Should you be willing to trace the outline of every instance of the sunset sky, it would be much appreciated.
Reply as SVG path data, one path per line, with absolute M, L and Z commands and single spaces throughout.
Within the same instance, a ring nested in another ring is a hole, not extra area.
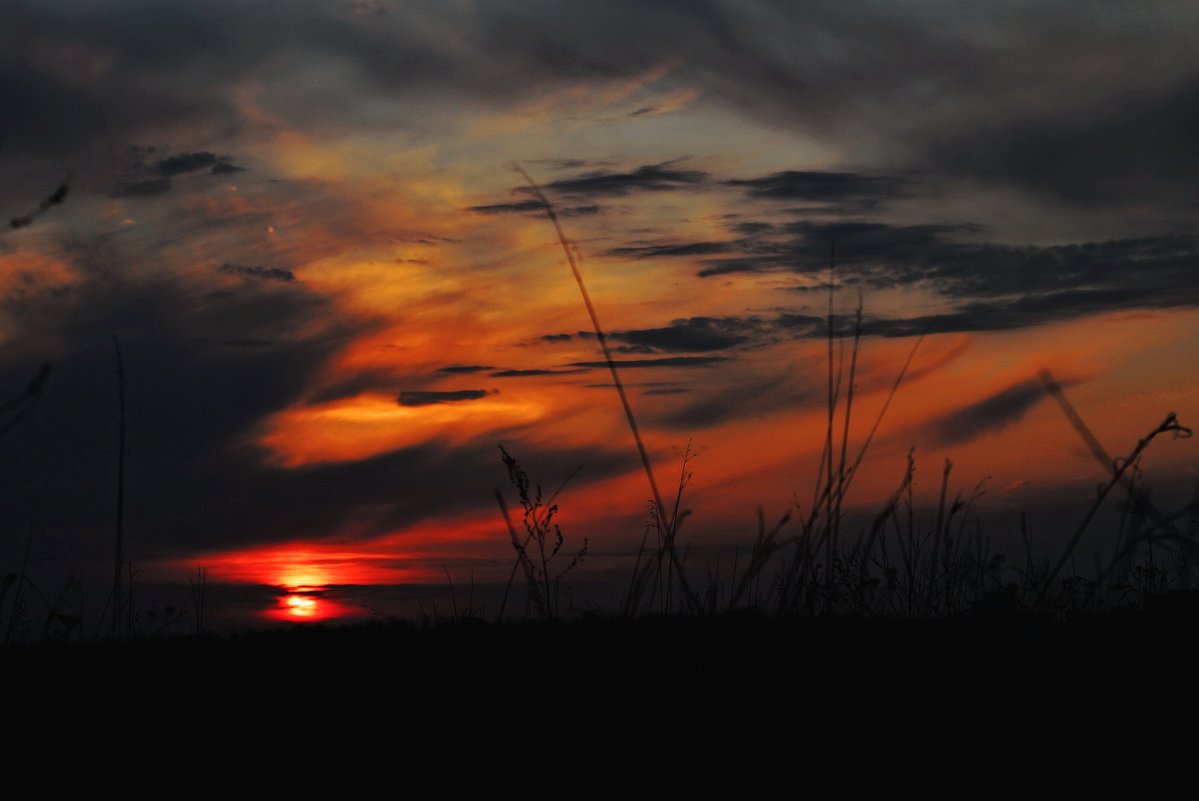
M 299 590 L 356 584 L 359 599 L 416 584 L 504 581 L 513 556 L 493 493 L 507 484 L 500 443 L 549 490 L 577 471 L 559 499 L 567 545 L 591 542 L 579 579 L 624 575 L 644 529 L 649 493 L 623 413 L 553 227 L 512 166 L 520 163 L 544 188 L 572 241 L 664 488 L 674 486 L 687 443 L 696 451 L 682 539 L 701 552 L 751 540 L 759 504 L 773 517 L 810 498 L 824 433 L 829 246 L 836 243 L 835 312 L 845 321 L 862 298 L 864 329 L 851 441 L 860 444 L 918 336 L 925 334 L 848 502 L 868 512 L 898 486 L 909 449 L 916 448 L 918 496 L 933 499 L 946 457 L 965 493 L 986 478 L 980 513 L 994 538 L 1010 535 L 1022 510 L 1046 539 L 1074 520 L 1104 476 L 1036 376 L 1050 369 L 1108 451 L 1124 454 L 1169 412 L 1199 423 L 1199 6 L 1185 2 L 401 2 L 397 0 L 15 2 L 0 11 L 0 217 L 23 218 L 66 179 L 68 198 L 0 236 L 0 404 L 20 394 L 46 362 L 53 367 L 23 419 L 0 439 L 0 573 L 10 572 L 33 535 L 32 564 L 104 591 L 115 525 L 117 406 L 113 335 L 124 349 L 128 404 L 127 551 L 145 581 L 184 583 L 199 565 L 217 582 Z M 1199 464 L 1197 441 L 1161 439 L 1144 459 L 1144 475 L 1165 505 L 1185 503 Z M 300 600 L 270 614 L 304 617 Z

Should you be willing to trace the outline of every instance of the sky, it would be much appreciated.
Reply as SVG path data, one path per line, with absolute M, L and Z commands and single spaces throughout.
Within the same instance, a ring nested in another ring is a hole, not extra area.
M 0 400 L 17 423 L 0 427 L 0 558 L 71 575 L 80 594 L 107 587 L 116 517 L 118 410 L 114 336 L 126 373 L 126 547 L 140 581 L 183 584 L 202 566 L 215 583 L 263 590 L 264 614 L 289 620 L 314 611 L 277 588 L 341 588 L 343 603 L 320 593 L 327 616 L 377 608 L 407 587 L 504 581 L 513 560 L 494 490 L 509 487 L 500 444 L 548 491 L 565 481 L 558 514 L 569 548 L 589 541 L 579 580 L 625 576 L 645 527 L 649 490 L 611 378 L 552 225 L 513 164 L 537 181 L 557 211 L 611 344 L 661 486 L 672 489 L 690 446 L 686 541 L 700 554 L 750 541 L 759 505 L 772 517 L 809 501 L 824 439 L 830 274 L 839 334 L 863 307 L 851 442 L 860 445 L 918 339 L 908 374 L 884 417 L 848 503 L 866 515 L 892 493 L 914 448 L 918 495 L 935 494 L 947 458 L 956 488 L 986 487 L 979 513 L 999 538 L 1024 511 L 1047 542 L 1080 513 L 1104 475 L 1037 378 L 1049 369 L 1108 451 L 1125 454 L 1170 411 L 1194 424 L 1199 407 L 1199 204 L 1199 9 L 1186 2 L 412 2 L 360 0 L 345 2 L 7 2 L 0 13 L 0 218 L 13 221 L 0 236 Z M 1186 501 L 1199 461 L 1195 439 L 1156 442 L 1141 466 L 1161 498 Z M 66 198 L 40 206 L 65 181 Z

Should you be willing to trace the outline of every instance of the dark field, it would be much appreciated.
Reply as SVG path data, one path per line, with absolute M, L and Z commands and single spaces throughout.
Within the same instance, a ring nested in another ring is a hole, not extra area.
M 1137 699 L 1173 697 L 1180 703 L 1194 694 L 1199 621 L 1191 608 L 1082 616 L 1062 623 L 1021 615 L 908 621 L 837 617 L 809 619 L 771 618 L 750 614 L 701 618 L 585 619 L 568 623 L 450 623 L 425 626 L 397 623 L 334 627 L 312 625 L 233 636 L 21 646 L 0 654 L 0 677 L 21 699 L 65 709 L 232 709 L 329 708 L 369 715 L 380 710 L 430 716 L 486 709 L 517 715 L 614 714 L 616 710 L 669 709 L 695 719 L 737 711 L 748 719 L 764 720 L 784 709 L 849 726 L 858 717 L 932 713 L 981 718 L 1009 715 L 1013 709 L 1120 711 Z

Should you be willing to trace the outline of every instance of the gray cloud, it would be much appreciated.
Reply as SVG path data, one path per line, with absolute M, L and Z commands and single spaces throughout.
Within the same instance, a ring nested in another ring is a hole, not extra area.
M 667 327 L 618 331 L 609 334 L 611 339 L 645 347 L 651 352 L 704 352 L 730 349 L 750 342 L 753 334 L 761 332 L 765 325 L 758 318 L 728 317 L 694 317 L 674 321 Z
M 479 205 L 468 207 L 470 211 L 482 214 L 533 213 L 544 214 L 545 206 L 538 200 L 527 200 L 516 202 Z M 574 217 L 598 214 L 601 210 L 600 205 L 587 205 L 585 206 L 563 207 L 555 207 L 555 213 L 564 217 Z
M 930 424 L 929 428 L 939 445 L 949 445 L 968 441 L 984 434 L 996 432 L 1018 422 L 1040 401 L 1046 397 L 1044 385 L 1038 378 L 1032 378 L 1006 388 L 982 400 L 944 416 Z
M 370 325 L 338 317 L 327 299 L 273 281 L 253 282 L 237 293 L 213 293 L 208 286 L 153 272 L 144 277 L 103 266 L 124 260 L 98 245 L 66 251 L 81 277 L 63 292 L 33 287 L 20 298 L 4 297 L 2 311 L 23 335 L 18 345 L 0 346 L 0 399 L 21 398 L 22 423 L 6 433 L 0 474 L 0 551 L 22 541 L 30 526 L 70 538 L 79 553 L 91 553 L 97 543 L 111 543 L 114 510 L 117 401 L 112 335 L 117 333 L 124 354 L 128 411 L 126 545 L 133 560 L 329 535 L 350 526 L 362 537 L 391 532 L 433 516 L 488 505 L 505 474 L 492 438 L 453 446 L 437 441 L 357 461 L 285 469 L 274 466 L 254 442 L 271 414 L 306 402 L 344 344 Z M 540 446 L 537 453 L 519 454 L 532 474 L 560 478 L 585 463 L 579 481 L 596 480 L 633 468 L 636 456 L 626 449 L 585 451 Z M 35 407 L 23 390 L 47 360 L 54 370 L 38 382 Z M 469 397 L 425 392 L 411 396 L 421 402 Z M 369 377 L 371 387 L 382 386 L 387 373 Z
M 675 243 L 627 246 L 615 248 L 606 251 L 606 255 L 635 259 L 642 259 L 672 257 L 681 257 L 718 254 L 728 252 L 736 247 L 735 243 L 723 242 L 692 242 L 690 243 Z
M 243 118 L 229 88 L 250 77 L 272 90 L 261 98 L 267 114 L 314 132 L 331 125 L 395 126 L 397 120 L 378 116 L 376 99 L 400 108 L 405 99 L 440 97 L 501 109 L 579 82 L 627 80 L 672 63 L 661 85 L 699 89 L 706 104 L 834 146 L 854 168 L 817 172 L 803 168 L 739 181 L 754 201 L 789 198 L 851 210 L 896 196 L 895 175 L 909 171 L 1031 191 L 1079 205 L 1145 208 L 1144 203 L 1188 203 L 1199 171 L 1195 137 L 1199 66 L 1197 13 L 1185 3 L 1159 3 L 1095 14 L 1079 0 L 1044 8 L 1022 4 L 1002 19 L 966 3 L 932 2 L 913 10 L 879 2 L 852 8 L 838 2 L 763 2 L 752 15 L 731 0 L 683 4 L 618 1 L 524 6 L 405 7 L 401 13 L 362 17 L 343 4 L 304 4 L 289 9 L 287 26 L 260 4 L 220 0 L 170 4 L 133 0 L 114 9 L 10 2 L 0 40 L 0 101 L 10 125 L 6 156 L 79 162 L 81 177 L 109 172 L 102 162 L 130 143 L 163 144 L 185 129 L 196 132 L 191 148 L 159 160 L 181 167 L 209 160 L 217 137 L 237 137 L 257 124 Z M 705 172 L 661 162 L 625 172 L 575 158 L 555 158 L 558 169 L 594 168 L 547 185 L 561 193 L 592 197 L 691 188 L 711 183 Z M 404 119 L 414 129 L 436 126 L 447 110 L 427 103 L 430 119 Z M 208 168 L 218 174 L 241 169 L 217 156 Z M 321 81 L 298 77 L 305 67 L 318 70 Z
M 211 169 L 211 174 L 217 175 L 238 173 L 244 171 L 244 168 L 233 164 L 227 161 L 221 160 L 214 164 Z
M 398 403 L 403 406 L 414 407 L 478 400 L 483 398 L 490 394 L 488 390 L 480 389 L 469 389 L 467 390 L 433 391 L 407 391 L 401 392 L 398 398 Z
M 904 181 L 891 177 L 842 172 L 788 170 L 753 179 L 735 179 L 724 182 L 730 186 L 741 188 L 752 198 L 780 201 L 795 201 L 824 204 L 826 211 L 861 211 L 874 210 L 884 202 L 904 196 Z
M 697 367 L 710 367 L 728 360 L 724 357 L 710 356 L 684 356 L 644 359 L 634 359 L 614 360 L 619 369 L 635 368 Z M 597 369 L 607 367 L 607 361 L 592 361 L 571 363 L 567 366 Z
M 270 287 L 218 297 L 185 283 L 159 276 L 143 279 L 95 268 L 87 250 L 72 254 L 82 276 L 65 291 L 31 292 L 21 299 L 5 298 L 4 312 L 25 334 L 19 353 L 6 348 L 0 361 L 0 386 L 14 386 L 14 379 L 28 380 L 32 361 L 54 360 L 54 374 L 29 425 L 17 430 L 7 445 L 9 457 L 0 462 L 0 481 L 12 491 L 0 499 L 3 521 L 0 530 L 6 537 L 33 519 L 50 530 L 64 530 L 84 539 L 111 526 L 116 407 L 112 334 L 118 335 L 124 355 L 128 409 L 129 529 L 131 553 L 161 552 L 195 536 L 194 543 L 258 537 L 255 516 L 223 519 L 227 531 L 189 527 L 221 505 L 204 487 L 220 483 L 220 491 L 251 492 L 262 462 L 240 450 L 261 419 L 298 399 L 351 328 L 344 321 L 303 336 L 293 333 L 316 321 L 330 320 L 326 301 L 297 290 L 278 291 Z M 262 510 L 258 515 L 288 514 L 282 510 Z
M 495 369 L 493 367 L 481 365 L 448 365 L 440 368 L 439 367 L 437 372 L 445 374 L 471 374 Z
M 976 121 L 967 121 L 965 128 L 929 134 L 916 157 L 941 171 L 991 183 L 1015 185 L 1053 198 L 1086 206 L 1120 202 L 1132 198 L 1183 201 L 1199 175 L 1199 143 L 1189 134 L 1199 126 L 1199 79 L 1192 73 L 1189 80 L 1151 87 L 1139 95 L 1121 93 L 1091 107 L 1082 107 L 1067 97 L 1060 98 L 1061 107 L 1071 107 L 1074 113 L 1031 114 L 999 128 L 980 129 Z
M 793 377 L 783 372 L 761 376 L 741 377 L 733 382 L 726 380 L 709 385 L 691 388 L 687 401 L 681 405 L 658 413 L 654 419 L 654 423 L 678 430 L 693 431 L 735 419 L 752 417 L 786 408 L 800 408 L 819 401 L 819 392 L 814 388 L 796 387 Z
M 292 271 L 281 268 L 271 268 L 259 266 L 247 266 L 228 263 L 223 263 L 218 269 L 223 272 L 251 278 L 288 283 L 295 282 L 295 276 Z
M 172 181 L 168 178 L 159 178 L 126 182 L 118 185 L 111 190 L 109 196 L 113 198 L 123 198 L 156 197 L 168 193 L 172 187 Z
M 897 226 L 876 222 L 845 222 L 817 223 L 801 221 L 756 231 L 752 239 L 734 242 L 745 251 L 735 257 L 705 260 L 698 274 L 703 277 L 745 272 L 787 272 L 820 276 L 828 271 L 830 243 L 836 244 L 836 279 L 839 285 L 873 288 L 920 287 L 938 293 L 958 306 L 954 311 L 910 320 L 868 320 L 865 332 L 892 335 L 932 331 L 994 330 L 1021 327 L 1114 310 L 1144 308 L 1172 308 L 1199 305 L 1199 241 L 1190 236 L 1172 235 L 1046 246 L 1023 246 L 962 241 L 965 236 L 978 233 L 974 225 L 923 225 Z M 783 316 L 779 323 L 810 327 L 817 318 Z
M 951 234 L 974 230 L 971 226 L 891 226 L 875 223 L 796 224 L 780 228 L 800 235 L 780 243 L 770 255 L 716 261 L 700 272 L 701 277 L 736 272 L 783 271 L 820 276 L 827 271 L 828 242 L 836 235 L 838 285 L 882 289 L 897 287 L 928 289 L 942 296 L 953 307 L 949 311 L 906 318 L 865 315 L 861 329 L 866 336 L 904 337 L 925 334 L 1010 330 L 1121 310 L 1199 307 L 1199 241 L 1189 236 L 1169 236 L 1052 246 L 1016 246 L 957 242 Z M 827 317 L 781 310 L 772 317 L 753 316 L 699 317 L 673 321 L 669 326 L 609 333 L 610 340 L 627 343 L 625 352 L 700 352 L 754 347 L 783 339 L 821 338 L 828 335 Z M 547 342 L 594 337 L 586 332 L 544 335 Z M 835 335 L 851 335 L 851 320 L 842 313 L 836 322 Z M 825 283 L 804 291 L 827 291 Z
M 470 211 L 483 214 L 519 213 L 536 212 L 545 213 L 545 204 L 538 200 L 527 200 L 516 202 L 479 205 L 468 207 Z
M 215 167 L 218 163 L 218 156 L 206 151 L 176 154 L 158 161 L 155 166 L 156 171 L 164 176 L 174 176 Z
M 570 375 L 588 372 L 591 368 L 582 367 L 584 368 L 566 369 L 554 369 L 542 368 L 520 369 L 511 369 L 501 370 L 490 373 L 491 377 L 504 378 L 535 377 L 539 376 L 556 375 Z
M 733 258 L 707 260 L 698 274 L 702 277 L 739 272 L 760 272 L 779 270 L 802 273 L 820 273 L 828 270 L 831 244 L 836 244 L 836 265 L 846 278 L 857 280 L 871 267 L 906 267 L 913 264 L 933 264 L 953 254 L 955 262 L 964 261 L 953 236 L 977 232 L 978 225 L 916 225 L 898 226 L 876 221 L 851 221 L 813 222 L 802 220 L 756 230 L 753 235 L 728 243 L 741 252 Z M 876 271 L 878 285 L 914 280 L 911 275 L 893 277 L 892 269 Z
M 704 184 L 710 176 L 704 171 L 679 169 L 672 166 L 674 162 L 665 162 L 660 164 L 641 166 L 628 172 L 619 172 L 608 170 L 595 170 L 570 178 L 556 180 L 547 184 L 545 188 L 562 195 L 591 197 L 600 196 L 622 196 L 634 192 L 657 192 L 695 188 Z
M 228 88 L 247 75 L 269 82 L 268 110 L 310 128 L 341 120 L 369 124 L 373 118 L 358 102 L 365 95 L 393 100 L 405 96 L 465 98 L 499 108 L 581 81 L 627 79 L 666 63 L 676 64 L 666 83 L 700 88 L 707 103 L 840 146 L 856 157 L 872 156 L 879 168 L 905 168 L 1016 185 L 1085 203 L 1182 196 L 1199 169 L 1194 136 L 1199 67 L 1195 11 L 1183 3 L 1161 3 L 1095 14 L 1080 0 L 1044 7 L 1021 4 L 1002 18 L 969 4 L 936 1 L 914 9 L 879 2 L 852 8 L 838 2 L 765 2 L 751 15 L 735 2 L 643 3 L 626 0 L 524 6 L 408 7 L 401 13 L 362 17 L 341 4 L 304 4 L 289 9 L 287 26 L 260 4 L 221 1 L 163 4 L 133 1 L 112 9 L 9 3 L 0 48 L 0 104 L 14 124 L 10 144 L 15 152 L 65 156 L 91 144 L 160 141 L 159 132 L 186 122 L 199 131 L 226 130 L 241 123 Z M 659 164 L 626 173 L 595 171 L 554 183 L 560 191 L 594 195 L 686 187 L 702 181 L 704 174 Z M 893 186 L 863 187 L 864 172 L 842 172 L 848 182 L 751 178 L 745 188 L 770 196 L 888 196 Z M 315 64 L 333 67 L 323 80 L 289 79 L 288 71 Z
M 69 192 L 69 183 L 63 181 L 55 190 L 40 201 L 36 208 L 23 215 L 11 218 L 8 225 L 12 229 L 16 229 L 28 227 L 38 218 L 54 207 L 64 202 Z

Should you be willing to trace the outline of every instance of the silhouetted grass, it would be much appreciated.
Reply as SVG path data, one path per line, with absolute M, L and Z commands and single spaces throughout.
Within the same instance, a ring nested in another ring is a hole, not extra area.
M 1060 621 L 1103 611 L 1141 610 L 1177 606 L 1165 594 L 1193 587 L 1199 555 L 1199 495 L 1179 510 L 1167 513 L 1152 503 L 1139 475 L 1139 461 L 1152 442 L 1165 433 L 1179 438 L 1192 433 L 1170 413 L 1120 458 L 1109 457 L 1048 371 L 1041 374 L 1045 387 L 1106 473 L 1105 482 L 1059 552 L 1049 557 L 1036 554 L 1028 525 L 1022 518 L 1023 564 L 1011 564 L 972 516 L 985 485 L 965 491 L 952 487 L 953 463 L 945 461 L 932 511 L 923 514 L 914 492 L 915 454 L 911 452 L 894 491 L 859 531 L 846 530 L 849 496 L 884 420 L 923 342 L 916 337 L 876 413 L 863 425 L 856 383 L 863 344 L 863 301 L 860 295 L 852 316 L 842 320 L 835 312 L 835 252 L 830 246 L 823 439 L 809 503 L 794 502 L 775 518 L 758 508 L 754 540 L 734 549 L 730 560 L 704 563 L 702 581 L 684 556 L 678 537 L 688 513 L 683 502 L 692 480 L 692 445 L 684 449 L 673 498 L 663 498 L 644 438 L 574 252 L 551 202 L 524 169 L 516 167 L 553 225 L 613 380 L 650 492 L 646 524 L 618 612 L 623 620 L 681 613 L 723 621 L 774 618 L 877 618 L 887 620 L 961 620 L 1023 615 Z M 515 556 L 496 620 L 504 622 L 517 573 L 523 575 L 527 601 L 524 618 L 561 621 L 563 580 L 586 557 L 588 545 L 564 551 L 566 539 L 556 522 L 558 495 L 568 480 L 546 499 L 513 456 L 501 446 L 501 458 L 521 505 L 521 524 L 515 523 L 501 492 L 496 493 Z M 138 634 L 132 600 L 133 571 L 122 551 L 123 481 L 119 475 L 111 622 L 113 636 Z M 1073 566 L 1078 547 L 1093 526 L 1097 513 L 1118 490 L 1125 494 L 1116 541 L 1106 562 L 1097 560 L 1084 575 Z M 24 567 L 0 580 L 0 616 L 6 643 L 34 636 L 17 636 L 18 629 L 32 630 L 27 593 L 32 587 Z M 0 436 L 17 426 L 35 406 L 51 371 L 47 365 L 22 392 L 0 406 Z M 191 586 L 195 634 L 205 632 L 207 576 L 201 571 Z M 473 591 L 463 607 L 447 570 L 454 622 L 476 619 Z M 61 604 L 46 600 L 45 640 L 53 625 L 80 626 L 60 611 Z M 18 226 L 22 227 L 65 198 L 65 185 Z M 118 344 L 118 389 L 122 396 L 120 458 L 123 473 L 123 375 Z
M 675 546 L 678 520 L 668 516 L 658 486 L 651 461 L 617 367 L 607 342 L 607 336 L 600 322 L 569 241 L 565 235 L 553 206 L 537 184 L 520 165 L 513 165 L 515 170 L 525 179 L 533 196 L 542 203 L 555 231 L 576 282 L 622 406 L 649 485 L 654 505 L 653 516 L 655 525 L 661 532 L 661 546 L 652 557 L 659 563 L 665 558 L 669 560 L 670 580 L 677 580 L 681 594 L 689 607 L 694 607 L 695 600 Z
M 1168 588 L 1177 580 L 1189 588 L 1192 568 L 1199 559 L 1199 531 L 1193 521 L 1189 532 L 1181 532 L 1175 522 L 1199 508 L 1199 498 L 1171 516 L 1155 508 L 1135 482 L 1138 461 L 1153 440 L 1165 432 L 1181 438 L 1192 434 L 1172 413 L 1136 444 L 1128 456 L 1112 460 L 1101 448 L 1048 372 L 1041 373 L 1047 390 L 1110 475 L 1056 559 L 1037 562 L 1025 525 L 1026 558 L 1023 569 L 1009 567 L 979 526 L 967 531 L 975 501 L 985 493 L 982 481 L 967 496 L 957 490 L 950 501 L 951 461 L 945 462 L 932 521 L 919 520 L 913 495 L 914 453 L 899 486 L 866 529 L 847 541 L 843 527 L 846 500 L 885 416 L 924 338 L 918 336 L 856 452 L 850 445 L 854 428 L 856 379 L 863 334 L 861 295 L 853 314 L 850 344 L 835 312 L 835 247 L 830 243 L 826 353 L 826 409 L 824 438 L 811 501 L 805 513 L 798 501 L 769 527 L 763 509 L 758 511 L 758 533 L 742 563 L 740 549 L 734 551 L 732 574 L 726 583 L 708 567 L 708 587 L 697 591 L 689 580 L 675 540 L 683 518 L 681 499 L 690 479 L 690 444 L 684 454 L 673 510 L 666 509 L 642 435 L 572 249 L 551 202 L 526 171 L 515 166 L 550 219 L 579 289 L 626 417 L 651 490 L 649 518 L 621 610 L 626 617 L 648 609 L 669 613 L 676 588 L 688 613 L 755 609 L 781 615 L 851 614 L 915 618 L 951 617 L 972 612 L 1018 611 L 1063 614 L 1101 608 L 1104 592 L 1114 586 L 1141 606 L 1147 594 Z M 1124 517 L 1150 514 L 1154 525 L 1131 537 L 1123 526 L 1110 565 L 1097 565 L 1092 578 L 1063 574 L 1078 545 L 1112 491 L 1123 486 L 1128 500 Z M 1172 580 L 1153 560 L 1153 547 L 1169 548 L 1176 564 Z M 1132 558 L 1144 547 L 1148 552 L 1148 565 L 1135 565 Z M 521 552 L 510 523 L 514 546 Z
M 585 537 L 582 546 L 573 554 L 565 566 L 559 567 L 556 561 L 565 542 L 561 529 L 554 519 L 558 511 L 555 499 L 572 477 L 567 478 L 549 498 L 544 500 L 540 484 L 533 487 L 527 474 L 512 455 L 500 445 L 503 463 L 507 469 L 510 482 L 516 488 L 523 512 L 524 537 L 518 534 L 501 491 L 496 490 L 496 496 L 509 533 L 516 557 L 499 610 L 499 619 L 503 620 L 516 570 L 521 569 L 525 576 L 530 608 L 535 608 L 543 620 L 554 620 L 560 617 L 560 590 L 562 578 L 582 562 L 587 553 L 588 543 Z

